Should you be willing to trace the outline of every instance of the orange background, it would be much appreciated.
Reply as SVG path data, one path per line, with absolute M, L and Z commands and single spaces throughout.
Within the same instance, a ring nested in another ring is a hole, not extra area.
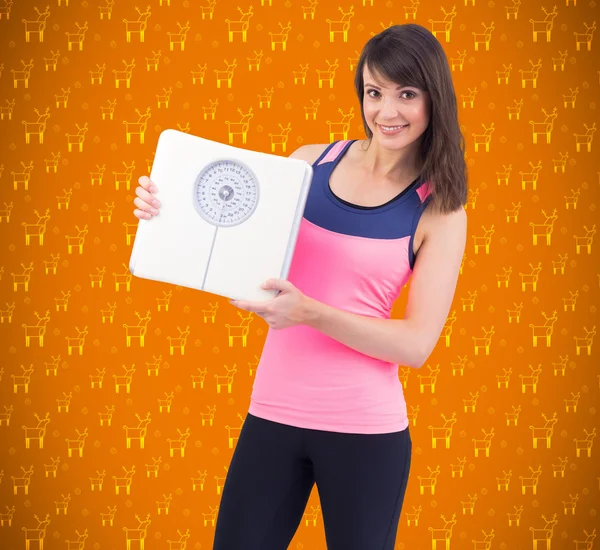
M 153 2 L 143 42 L 135 32 L 127 43 L 124 20 L 139 19 L 131 2 L 117 2 L 110 18 L 101 19 L 97 3 L 75 2 L 50 7 L 42 42 L 37 33 L 25 40 L 26 21 L 39 19 L 31 2 L 18 2 L 0 21 L 0 190 L 0 208 L 11 210 L 1 221 L 0 293 L 2 358 L 0 369 L 0 513 L 7 519 L 0 528 L 1 550 L 25 548 L 25 529 L 35 529 L 48 516 L 43 548 L 71 548 L 80 533 L 86 550 L 126 548 L 125 528 L 137 529 L 137 516 L 151 519 L 145 535 L 145 550 L 184 547 L 196 550 L 213 548 L 214 524 L 203 522 L 219 504 L 221 486 L 232 455 L 226 426 L 239 429 L 247 411 L 255 371 L 249 372 L 262 351 L 267 325 L 259 316 L 252 321 L 245 348 L 237 338 L 230 347 L 226 324 L 238 325 L 237 311 L 222 297 L 136 278 L 116 291 L 116 274 L 125 276 L 131 250 L 123 223 L 135 225 L 133 198 L 138 176 L 149 173 L 159 133 L 170 127 L 228 144 L 226 120 L 236 121 L 253 107 L 246 144 L 236 134 L 233 146 L 271 153 L 270 134 L 291 123 L 285 156 L 301 144 L 330 142 L 327 120 L 335 121 L 355 107 L 347 139 L 364 137 L 353 81 L 355 63 L 365 41 L 388 25 L 409 22 L 438 27 L 453 4 L 420 3 L 414 20 L 403 18 L 408 2 L 319 2 L 312 17 L 303 18 L 301 1 L 254 3 L 245 43 L 238 32 L 229 42 L 226 20 L 240 20 L 237 3 L 217 2 L 212 19 L 203 19 L 197 2 Z M 397 549 L 423 550 L 433 546 L 432 532 L 455 520 L 448 532 L 451 549 L 476 548 L 510 549 L 534 547 L 534 530 L 547 528 L 553 549 L 572 548 L 598 525 L 599 460 L 593 438 L 578 458 L 575 443 L 597 429 L 598 375 L 595 345 L 576 353 L 575 341 L 596 326 L 599 280 L 597 239 L 578 253 L 574 242 L 598 221 L 598 143 L 576 150 L 576 136 L 598 122 L 598 47 L 595 36 L 577 52 L 575 36 L 598 19 L 596 2 L 558 4 L 555 17 L 549 4 L 525 2 L 509 20 L 504 2 L 457 3 L 448 43 L 443 32 L 437 35 L 449 58 L 467 51 L 462 70 L 453 71 L 470 172 L 469 232 L 463 267 L 456 291 L 448 347 L 443 337 L 421 371 L 400 367 L 412 423 L 413 461 L 396 544 Z M 315 525 L 302 522 L 289 548 L 319 550 L 326 549 L 321 514 Z M 137 338 L 127 348 L 124 324 L 132 326 L 149 310 L 151 318 L 143 347 Z M 127 145 L 123 121 L 134 122 L 149 108 L 150 114 L 142 145 L 138 134 Z M 150 418 L 142 449 L 138 438 L 127 449 L 124 426 L 137 427 L 137 416 Z M 34 235 L 26 246 L 23 223 L 35 224 L 49 208 L 42 245 Z M 530 122 L 541 122 L 557 108 L 548 144 L 543 133 L 534 144 Z M 534 449 L 532 434 L 557 412 L 549 450 L 542 438 Z M 540 224 L 557 209 L 549 243 L 542 235 L 534 245 L 531 223 Z M 353 9 L 346 43 L 338 32 L 330 41 L 328 20 L 337 21 Z M 34 123 L 49 108 L 41 145 L 35 132 L 26 145 L 24 121 Z M 48 311 L 43 347 L 35 337 L 26 347 L 25 334 L 37 321 Z M 448 432 L 450 449 L 441 438 L 433 449 L 431 433 L 456 412 L 456 421 Z M 39 426 L 35 415 L 48 420 L 42 443 L 35 437 L 26 449 L 24 429 Z M 184 455 L 169 456 L 169 440 L 190 428 Z M 113 70 L 123 71 L 124 62 L 135 61 L 129 88 L 115 85 Z M 222 70 L 237 58 L 231 88 L 216 85 L 215 70 Z M 318 85 L 317 72 L 339 59 L 332 87 Z M 88 123 L 82 151 L 67 149 L 67 136 Z M 82 49 L 68 50 L 67 36 L 88 21 Z M 269 34 L 291 22 L 285 52 L 279 43 L 272 51 Z M 87 429 L 82 455 L 68 456 L 67 440 Z M 87 226 L 82 251 L 68 252 L 66 237 Z M 87 327 L 82 354 L 68 353 L 66 340 Z M 189 20 L 184 49 L 169 49 L 169 37 Z M 115 185 L 115 175 L 134 161 L 131 189 Z M 169 339 L 190 325 L 184 350 L 169 352 Z M 216 378 L 236 364 L 232 387 L 217 393 Z M 115 492 L 115 480 L 134 465 L 130 492 Z M 532 337 L 555 311 L 550 344 Z M 520 70 L 530 71 L 530 61 L 542 63 L 535 82 L 522 83 Z M 528 274 L 540 263 L 537 286 L 521 288 L 521 273 Z M 134 365 L 129 394 L 113 380 Z M 33 59 L 27 88 L 12 75 Z M 435 494 L 419 485 L 439 465 Z M 439 364 L 435 387 L 420 388 L 419 381 Z M 521 178 L 541 161 L 536 190 Z M 28 290 L 12 281 L 32 262 Z M 488 50 L 473 39 L 493 23 Z M 473 343 L 493 327 L 488 354 Z M 28 391 L 12 382 L 31 364 Z M 536 493 L 521 480 L 540 466 Z M 520 383 L 539 364 L 541 368 L 535 388 Z M 474 142 L 493 123 L 488 151 Z M 473 243 L 493 226 L 488 252 Z M 214 323 L 204 323 L 202 310 L 219 303 Z M 488 456 L 474 447 L 493 429 Z M 206 64 L 205 82 L 193 84 L 191 72 Z M 89 73 L 106 64 L 103 82 L 92 84 Z M 157 71 L 146 69 L 146 58 L 161 50 Z M 115 302 L 114 323 L 102 322 L 101 312 Z M 90 377 L 105 368 L 103 387 L 91 388 Z M 294 83 L 293 72 L 309 64 L 305 83 Z M 259 107 L 258 96 L 273 88 L 272 105 Z M 28 187 L 14 181 L 32 161 Z M 205 385 L 193 387 L 191 376 L 206 368 Z M 113 119 L 102 119 L 101 108 L 116 100 Z M 304 116 L 305 108 L 320 99 L 316 120 Z M 520 117 L 509 120 L 507 109 L 522 99 Z M 114 406 L 111 425 L 100 425 L 99 415 Z M 248 59 L 263 51 L 259 70 L 249 70 Z M 158 107 L 157 96 L 173 89 L 168 107 Z M 100 212 L 114 201 L 111 221 L 100 222 Z M 43 263 L 60 254 L 55 273 L 45 271 Z M 115 506 L 114 522 L 103 527 L 100 517 Z M 508 490 L 499 491 L 497 479 L 511 471 Z M 157 300 L 172 291 L 168 310 L 158 310 Z M 160 457 L 157 477 L 146 476 L 146 467 Z M 395 307 L 394 318 L 403 316 L 406 288 Z M 55 71 L 45 69 L 44 60 L 59 52 Z M 517 221 L 507 221 L 506 210 L 520 203 Z M 158 375 L 149 376 L 147 365 L 160 355 Z M 507 185 L 498 183 L 498 172 L 513 167 Z M 206 471 L 204 486 L 192 491 L 192 479 Z M 170 410 L 159 411 L 159 401 L 173 392 Z M 508 387 L 498 387 L 497 378 L 511 368 Z M 218 98 L 214 121 L 202 109 Z M 506 416 L 519 406 L 518 423 L 507 425 Z M 101 492 L 89 481 L 106 471 Z M 509 526 L 508 515 L 522 507 L 520 521 Z M 102 186 L 89 175 L 106 166 Z M 512 269 L 507 288 L 496 281 L 507 269 Z M 60 153 L 56 170 L 45 171 L 45 163 Z M 58 206 L 59 198 L 72 188 L 68 208 Z M 102 287 L 89 281 L 101 269 L 105 269 Z M 509 312 L 522 303 L 520 319 L 509 322 Z M 306 512 L 320 504 L 315 486 Z M 576 210 L 564 198 L 580 190 Z M 27 493 L 19 480 L 32 466 Z M 216 406 L 212 425 L 199 419 Z M 66 108 L 54 99 L 69 88 Z M 563 70 L 551 61 L 567 51 Z M 171 495 L 168 514 L 156 504 Z M 511 65 L 508 84 L 496 76 Z M 567 254 L 564 273 L 552 266 Z M 576 410 L 565 405 L 574 394 L 579 396 Z M 532 34 L 541 26 L 551 29 L 551 36 Z M 564 171 L 552 165 L 568 153 Z M 463 476 L 450 473 L 465 458 Z M 66 312 L 55 305 L 68 292 Z M 461 101 L 476 87 L 473 105 Z M 577 88 L 574 107 L 563 102 Z M 417 512 L 420 521 L 408 525 L 407 515 Z M 563 305 L 576 292 L 575 309 Z M 565 459 L 564 476 L 552 472 Z M 58 400 L 67 398 L 70 406 L 59 410 Z M 56 461 L 56 476 L 44 472 Z M 472 294 L 474 309 L 462 305 Z M 573 513 L 563 504 L 575 498 Z M 462 357 L 465 369 L 452 372 Z M 66 514 L 55 504 L 66 499 Z M 463 404 L 475 396 L 474 410 Z M 45 363 L 59 366 L 47 374 Z

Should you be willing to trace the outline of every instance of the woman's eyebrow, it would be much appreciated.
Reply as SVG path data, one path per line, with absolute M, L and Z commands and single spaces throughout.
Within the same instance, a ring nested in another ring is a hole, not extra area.
M 378 89 L 382 89 L 382 88 L 374 84 L 370 83 L 365 83 L 365 87 L 366 86 L 372 87 Z M 397 90 L 401 88 L 406 86 L 404 86 L 400 85 L 396 87 L 396 91 Z

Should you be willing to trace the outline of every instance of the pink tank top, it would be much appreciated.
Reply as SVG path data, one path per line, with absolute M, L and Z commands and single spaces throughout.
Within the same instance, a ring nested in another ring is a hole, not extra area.
M 289 273 L 288 280 L 308 296 L 336 308 L 366 316 L 389 319 L 393 304 L 410 277 L 414 266 L 413 241 L 417 223 L 430 198 L 429 185 L 419 179 L 384 205 L 369 207 L 354 205 L 337 197 L 329 187 L 329 176 L 354 140 L 332 142 L 313 165 L 314 173 Z M 365 355 L 304 324 L 280 330 L 269 329 L 256 373 L 249 410 L 252 415 L 291 426 L 336 432 L 371 434 L 401 431 L 408 426 L 407 410 L 397 365 Z

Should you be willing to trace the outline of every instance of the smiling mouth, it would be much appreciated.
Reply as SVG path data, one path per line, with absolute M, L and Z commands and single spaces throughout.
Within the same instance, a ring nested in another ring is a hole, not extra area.
M 386 127 L 382 125 L 377 124 L 378 131 L 385 136 L 393 137 L 399 135 L 406 130 L 409 126 L 409 124 L 391 127 Z
M 396 125 L 392 126 L 383 125 L 376 123 L 378 126 L 388 130 L 397 130 L 408 126 L 409 124 L 400 125 Z

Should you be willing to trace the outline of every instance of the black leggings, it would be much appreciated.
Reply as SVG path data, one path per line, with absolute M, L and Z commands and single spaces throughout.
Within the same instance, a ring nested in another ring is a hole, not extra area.
M 384 434 L 353 434 L 299 428 L 259 418 L 248 413 L 234 451 L 223 489 L 217 521 L 213 550 L 286 550 L 302 519 L 313 485 L 317 485 L 328 550 L 393 550 L 410 468 L 412 445 L 408 427 L 402 431 Z

